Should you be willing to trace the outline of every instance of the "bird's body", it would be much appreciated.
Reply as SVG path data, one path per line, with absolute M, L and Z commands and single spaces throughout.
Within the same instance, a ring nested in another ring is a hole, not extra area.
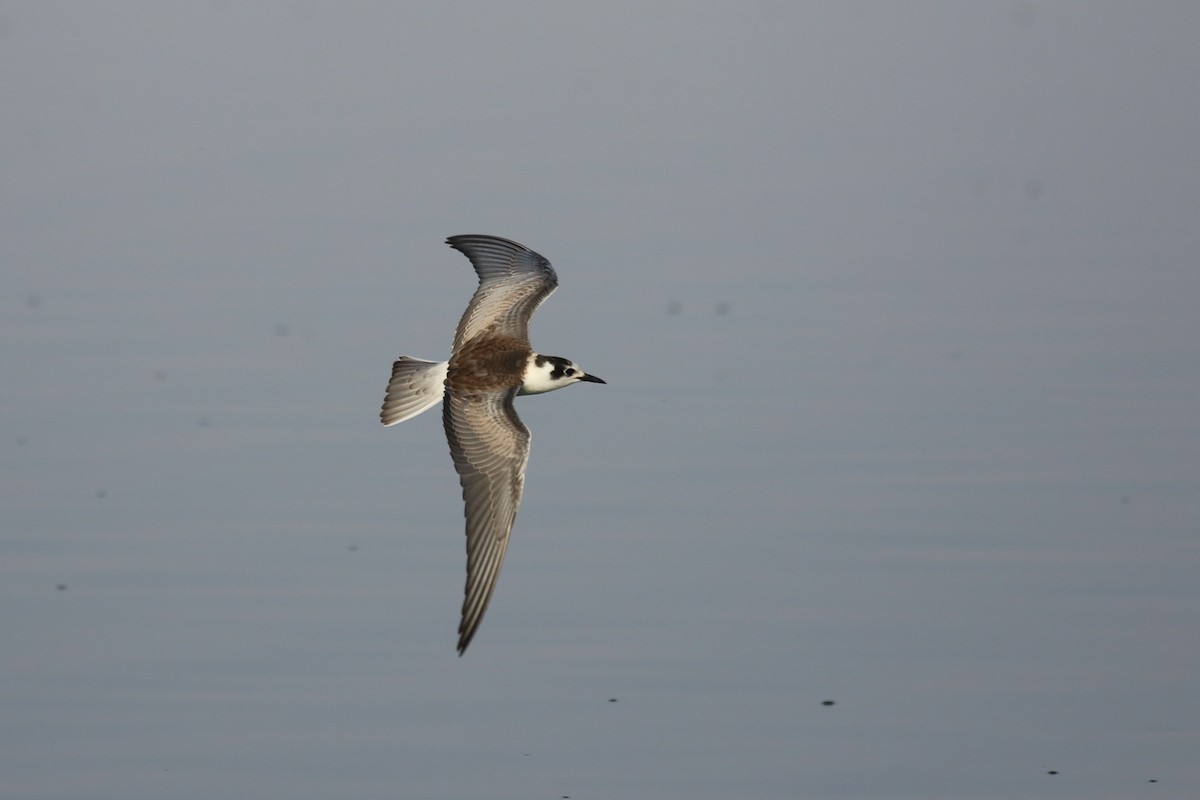
M 461 656 L 472 639 L 493 592 L 523 492 L 531 435 L 516 413 L 512 400 L 518 395 L 543 393 L 581 381 L 604 383 L 565 358 L 536 354 L 529 343 L 528 322 L 534 311 L 557 288 L 557 277 L 548 260 L 518 243 L 490 235 L 451 236 L 446 242 L 469 258 L 479 278 L 479 285 L 457 327 L 452 354 L 448 362 L 432 362 L 403 355 L 395 362 L 380 416 L 384 425 L 392 425 L 415 416 L 441 401 L 444 428 L 464 495 L 468 559 L 466 588 L 459 630 L 458 650 Z

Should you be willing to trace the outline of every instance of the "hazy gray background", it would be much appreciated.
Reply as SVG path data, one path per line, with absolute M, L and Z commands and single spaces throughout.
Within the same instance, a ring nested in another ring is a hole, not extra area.
M 0 526 L 0 794 L 13 798 L 1042 798 L 1191 798 L 1200 793 L 1200 232 L 1200 6 L 1190 3 L 193 3 L 0 3 Z M 535 437 L 526 498 L 494 604 L 466 657 L 453 653 L 464 564 L 460 495 L 436 412 L 385 431 L 376 416 L 394 356 L 444 357 L 475 277 L 444 236 L 486 232 L 522 240 L 554 261 L 563 286 L 534 321 L 534 345 L 608 379 L 518 404 Z

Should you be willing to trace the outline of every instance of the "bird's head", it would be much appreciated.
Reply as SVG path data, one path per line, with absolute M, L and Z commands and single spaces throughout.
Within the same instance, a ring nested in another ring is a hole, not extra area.
M 607 383 L 603 380 L 587 373 L 575 363 L 566 358 L 533 354 L 530 358 L 525 371 L 523 384 L 518 394 L 538 394 L 561 388 L 578 382 Z

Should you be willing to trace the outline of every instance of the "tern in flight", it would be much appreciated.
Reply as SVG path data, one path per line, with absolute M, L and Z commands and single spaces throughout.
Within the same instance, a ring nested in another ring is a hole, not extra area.
M 528 331 L 531 315 L 557 287 L 557 276 L 547 259 L 517 242 L 489 235 L 461 235 L 448 238 L 446 243 L 469 258 L 480 283 L 458 325 L 450 360 L 438 363 L 403 355 L 395 361 L 379 418 L 386 427 L 411 418 L 441 402 L 444 428 L 465 501 L 467 574 L 457 648 L 461 656 L 473 638 L 495 588 L 522 495 L 531 436 L 514 409 L 515 396 L 548 392 L 580 382 L 605 383 L 566 358 L 538 354 L 531 349 Z

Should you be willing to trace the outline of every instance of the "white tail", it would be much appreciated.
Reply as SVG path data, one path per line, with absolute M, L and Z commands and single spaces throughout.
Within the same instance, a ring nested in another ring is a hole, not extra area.
M 431 407 L 441 402 L 444 394 L 444 382 L 447 374 L 448 362 L 433 362 L 402 355 L 394 364 L 380 416 L 381 421 L 386 427 L 414 417 Z

